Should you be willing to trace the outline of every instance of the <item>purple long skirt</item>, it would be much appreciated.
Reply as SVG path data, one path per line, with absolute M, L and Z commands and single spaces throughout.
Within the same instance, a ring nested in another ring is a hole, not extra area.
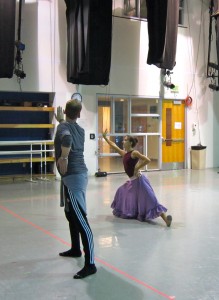
M 121 186 L 118 189 L 116 193 L 113 201 L 110 208 L 113 208 L 113 214 L 118 217 L 126 219 L 130 218 L 132 219 L 136 219 L 140 221 L 144 221 L 157 218 L 161 215 L 161 213 L 168 211 L 164 206 L 159 203 L 151 186 L 149 181 L 144 174 L 140 177 L 135 179 L 129 180 Z

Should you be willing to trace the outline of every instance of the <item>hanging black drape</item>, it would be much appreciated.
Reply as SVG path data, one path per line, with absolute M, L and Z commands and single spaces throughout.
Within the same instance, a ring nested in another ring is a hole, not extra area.
M 219 67 L 219 0 L 214 0 L 213 3 L 213 15 L 215 18 L 215 27 L 216 37 L 216 41 L 217 57 L 217 64 Z
M 75 84 L 96 85 L 107 85 L 109 81 L 109 77 L 111 60 L 111 50 L 112 28 L 112 0 L 65 0 L 66 5 L 67 31 L 68 46 L 67 55 L 67 81 Z
M 175 62 L 177 39 L 178 28 L 179 12 L 179 0 L 146 0 L 147 10 L 148 29 L 149 41 L 149 47 L 147 61 L 148 64 L 153 64 L 160 68 L 165 69 L 171 70 L 175 67 Z
M 15 42 L 15 16 L 16 4 L 16 0 L 0 0 L 0 78 L 11 78 L 13 75 L 14 58 Z

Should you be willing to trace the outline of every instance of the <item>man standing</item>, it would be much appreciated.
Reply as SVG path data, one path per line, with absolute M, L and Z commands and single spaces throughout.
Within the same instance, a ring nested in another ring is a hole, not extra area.
M 80 271 L 75 274 L 73 278 L 77 279 L 81 279 L 97 272 L 94 262 L 94 248 L 93 235 L 86 216 L 86 190 L 88 182 L 87 168 L 84 159 L 84 146 L 85 136 L 84 129 L 77 124 L 77 118 L 79 118 L 82 107 L 81 102 L 75 99 L 67 101 L 64 113 L 61 107 L 58 106 L 56 118 L 60 123 L 57 128 L 54 144 L 55 144 L 55 149 L 56 165 L 61 177 L 61 189 L 63 197 L 61 197 L 61 206 L 64 206 L 65 214 L 69 224 L 72 245 L 70 250 L 60 253 L 59 256 L 70 257 L 79 257 L 82 255 L 80 247 L 80 236 L 82 241 L 85 258 L 85 265 Z M 63 112 L 66 116 L 66 120 L 63 119 Z

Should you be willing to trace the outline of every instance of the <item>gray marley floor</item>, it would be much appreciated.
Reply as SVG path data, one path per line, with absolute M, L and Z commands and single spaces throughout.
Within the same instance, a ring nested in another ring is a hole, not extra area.
M 148 222 L 141 223 L 135 220 L 124 220 L 113 217 L 110 207 L 115 191 L 127 178 L 125 174 L 112 175 L 102 178 L 90 177 L 87 195 L 88 216 L 94 235 L 96 264 L 99 271 L 94 275 L 81 280 L 75 280 L 71 277 L 83 266 L 83 258 L 74 259 L 60 257 L 58 253 L 68 249 L 70 242 L 68 224 L 64 215 L 63 209 L 59 207 L 59 181 L 39 181 L 35 183 L 27 182 L 0 184 L 0 300 L 7 300 L 134 300 L 160 300 L 164 299 L 189 300 L 219 300 L 219 175 L 216 169 L 199 170 L 159 171 L 146 173 L 160 202 L 168 208 L 168 213 L 173 215 L 173 223 L 171 228 L 166 227 L 161 218 Z

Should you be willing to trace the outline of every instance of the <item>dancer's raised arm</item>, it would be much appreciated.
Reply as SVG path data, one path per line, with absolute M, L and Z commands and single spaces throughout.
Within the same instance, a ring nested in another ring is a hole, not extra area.
M 113 142 L 108 139 L 106 135 L 107 135 L 107 128 L 102 134 L 103 137 L 108 144 L 118 153 L 122 156 L 124 156 L 126 152 L 127 151 L 125 151 L 120 148 Z

